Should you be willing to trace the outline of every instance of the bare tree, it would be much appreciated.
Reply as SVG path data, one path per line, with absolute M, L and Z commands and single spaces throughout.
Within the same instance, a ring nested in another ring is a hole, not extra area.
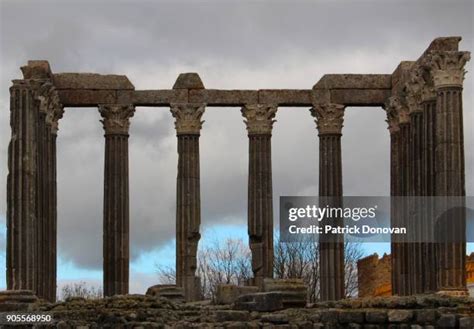
M 246 243 L 241 239 L 233 239 L 229 238 L 224 240 L 215 240 L 210 245 L 199 249 L 197 257 L 198 261 L 196 274 L 201 278 L 201 294 L 207 299 L 214 299 L 218 284 L 231 284 L 242 285 L 252 277 L 251 264 L 251 253 Z M 274 278 L 302 278 L 308 286 L 310 302 L 318 301 L 320 295 L 319 254 L 319 246 L 317 242 L 305 240 L 289 243 L 283 242 L 276 238 L 274 248 Z M 360 243 L 344 243 L 345 258 L 345 285 L 346 297 L 352 297 L 357 295 L 357 260 L 363 257 L 363 250 Z M 163 284 L 172 284 L 176 282 L 176 273 L 174 267 L 156 265 L 159 282 Z
M 213 299 L 215 295 L 218 284 L 232 284 L 243 285 L 247 279 L 251 277 L 251 263 L 250 251 L 246 244 L 240 239 L 233 239 L 229 238 L 223 241 L 216 239 L 208 246 L 199 249 L 197 257 L 197 267 L 196 274 L 201 278 L 201 293 L 204 298 Z M 156 264 L 158 279 L 161 284 L 172 284 L 176 282 L 176 271 L 173 267 Z
M 72 297 L 80 297 L 88 299 L 97 299 L 103 297 L 102 287 L 88 286 L 86 282 L 81 281 L 76 283 L 68 284 L 64 285 L 61 290 L 61 295 L 59 299 L 61 300 L 65 300 Z
M 318 242 L 305 239 L 297 242 L 283 242 L 276 238 L 275 246 L 274 273 L 276 278 L 302 278 L 308 286 L 310 303 L 317 301 L 320 297 L 319 252 L 319 247 Z M 344 247 L 345 289 L 346 297 L 353 297 L 357 295 L 358 282 L 357 279 L 357 262 L 364 254 L 360 243 L 353 243 L 345 242 Z

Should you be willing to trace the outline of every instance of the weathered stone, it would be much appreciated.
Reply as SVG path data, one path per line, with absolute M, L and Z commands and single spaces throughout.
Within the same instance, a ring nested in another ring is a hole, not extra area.
M 258 91 L 254 90 L 226 90 L 204 89 L 197 89 L 193 90 L 189 90 L 189 102 L 194 103 L 205 103 L 212 106 L 243 106 L 246 104 L 255 104 L 259 103 Z
M 217 286 L 216 297 L 216 304 L 231 304 L 235 302 L 239 296 L 253 293 L 257 293 L 259 289 L 255 286 L 240 286 L 229 284 L 221 284 Z
M 456 316 L 453 314 L 444 314 L 442 315 L 441 315 L 437 322 L 437 326 L 441 328 L 455 328 L 456 326 Z
M 288 316 L 285 314 L 263 314 L 261 318 L 263 322 L 268 322 L 276 324 L 285 324 L 289 322 Z
M 133 90 L 134 86 L 125 75 L 105 75 L 89 73 L 60 73 L 53 75 L 53 82 L 57 89 L 78 89 L 101 90 Z
M 459 328 L 464 329 L 470 329 L 474 328 L 474 317 L 463 317 L 459 319 Z
M 364 323 L 365 318 L 364 313 L 365 312 L 357 311 L 342 311 L 338 313 L 339 322 L 342 323 Z
M 410 321 L 413 317 L 413 311 L 409 310 L 392 310 L 388 311 L 388 318 L 389 322 L 398 323 L 406 322 Z
M 232 321 L 248 321 L 250 317 L 250 313 L 248 311 L 228 310 L 219 310 L 215 312 L 215 319 L 217 322 Z
M 383 323 L 387 322 L 388 316 L 386 311 L 380 310 L 370 310 L 365 313 L 365 319 L 370 323 Z
M 392 84 L 391 83 L 391 74 L 325 74 L 313 87 L 313 89 L 390 89 Z
M 437 314 L 435 310 L 416 310 L 415 313 L 417 323 L 423 324 L 427 323 L 425 324 L 433 323 L 435 320 L 436 322 Z
M 283 304 L 282 297 L 281 293 L 277 292 L 269 292 L 267 293 L 258 293 L 245 295 L 238 297 L 234 304 L 234 309 L 249 310 L 254 311 L 265 312 L 269 312 L 284 309 Z
M 183 302 L 184 300 L 184 293 L 183 288 L 175 285 L 164 285 L 158 284 L 160 285 L 155 285 L 148 288 L 146 292 L 146 295 L 165 298 L 178 302 Z
M 173 87 L 173 89 L 205 89 L 204 85 L 201 79 L 197 73 L 181 73 L 178 77 Z

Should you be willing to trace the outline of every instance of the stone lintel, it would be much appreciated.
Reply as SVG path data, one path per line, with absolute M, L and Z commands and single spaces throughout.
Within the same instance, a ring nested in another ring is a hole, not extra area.
M 335 89 L 330 91 L 331 103 L 342 104 L 346 106 L 350 106 L 354 107 L 361 106 L 383 106 L 386 100 L 391 94 L 391 89 Z
M 273 90 L 265 89 L 258 91 L 258 103 L 263 104 L 276 104 L 280 106 L 311 106 L 312 100 L 311 90 L 285 89 L 275 89 Z
M 125 75 L 106 75 L 91 73 L 59 73 L 53 75 L 53 80 L 54 84 L 57 89 L 78 89 L 85 90 L 83 89 L 94 90 L 133 90 L 134 86 Z
M 390 89 L 392 83 L 390 74 L 325 74 L 313 87 L 313 89 Z
M 258 91 L 254 90 L 228 90 L 206 89 L 200 90 L 189 90 L 189 103 L 204 103 L 209 104 L 213 106 L 241 106 L 245 104 L 254 104 L 258 103 Z
M 184 89 L 179 89 L 177 90 L 150 90 L 128 91 L 119 92 L 119 99 L 130 100 L 129 104 L 130 103 L 134 104 L 137 106 L 169 106 L 173 103 L 188 103 L 188 90 Z
M 113 104 L 118 103 L 117 90 L 74 90 L 68 89 L 70 90 L 58 90 L 59 97 L 62 104 L 66 107 L 94 107 L 100 104 Z

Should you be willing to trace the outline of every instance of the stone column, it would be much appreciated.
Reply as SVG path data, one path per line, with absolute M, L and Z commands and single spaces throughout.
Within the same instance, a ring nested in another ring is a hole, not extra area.
M 399 193 L 399 158 L 400 136 L 399 120 L 397 106 L 397 101 L 395 97 L 390 97 L 384 108 L 387 113 L 387 120 L 390 137 L 390 194 L 392 198 L 391 209 L 391 227 L 397 227 L 401 225 L 399 223 L 400 219 L 397 213 L 397 204 Z M 392 295 L 400 295 L 400 276 L 401 272 L 400 253 L 400 243 L 397 235 L 391 235 L 391 255 L 392 271 L 391 275 Z
M 104 184 L 104 210 L 103 243 L 104 296 L 109 296 L 128 293 L 129 285 L 129 178 L 128 155 L 128 143 L 130 120 L 134 113 L 134 106 L 126 104 L 106 104 L 98 106 L 100 112 L 105 133 L 105 161 Z
M 7 182 L 7 290 L 32 290 L 36 294 L 37 286 L 37 259 L 36 255 L 37 245 L 37 167 L 36 163 L 37 149 L 36 129 L 39 118 L 38 105 L 34 97 L 36 85 L 32 80 L 14 80 L 13 85 L 10 89 L 10 123 L 12 133 L 8 151 L 9 156 L 8 165 L 9 170 Z
M 188 301 L 200 299 L 200 288 L 199 279 L 195 274 L 197 266 L 197 250 L 200 237 L 201 207 L 200 209 L 200 176 L 199 143 L 200 131 L 202 127 L 202 123 L 201 118 L 205 110 L 205 104 L 171 104 L 171 112 L 175 120 L 175 126 L 177 134 L 178 144 L 178 162 L 176 212 L 176 284 L 184 288 L 185 298 Z
M 391 193 L 393 198 L 391 214 L 393 226 L 397 226 L 404 227 L 408 225 L 407 221 L 408 213 L 408 204 L 407 197 L 409 193 L 410 181 L 410 149 L 409 147 L 411 139 L 409 109 L 399 96 L 393 96 L 389 98 L 387 106 L 389 114 L 389 119 L 396 120 L 397 118 L 398 125 L 396 133 L 391 142 L 392 152 Z M 392 278 L 394 286 L 393 294 L 402 296 L 409 295 L 411 291 L 410 268 L 411 248 L 405 236 L 396 236 L 392 245 Z
M 37 296 L 54 302 L 56 298 L 57 247 L 57 193 L 56 170 L 56 142 L 59 119 L 63 116 L 63 108 L 60 103 L 58 94 L 52 83 L 44 83 L 36 95 L 39 102 L 39 119 L 37 130 L 37 159 L 38 175 L 37 179 L 38 187 L 38 246 L 37 250 L 38 260 L 37 287 Z
M 311 108 L 310 112 L 316 119 L 317 128 L 319 132 L 319 195 L 322 202 L 333 207 L 342 207 L 343 188 L 342 181 L 341 140 L 342 133 L 344 110 L 344 105 L 329 103 L 328 104 L 316 105 Z M 345 281 L 344 276 L 345 272 L 344 267 L 344 240 L 338 235 L 321 235 L 320 240 L 320 286 L 321 300 L 338 300 L 345 297 L 344 285 Z M 342 226 L 344 220 L 340 219 L 338 220 L 332 220 L 332 223 Z
M 424 244 L 423 259 L 423 270 L 424 274 L 423 287 L 423 292 L 435 292 L 437 289 L 437 247 L 434 239 L 433 200 L 428 197 L 432 197 L 436 195 L 435 182 L 435 154 L 434 150 L 435 146 L 436 110 L 436 95 L 432 81 L 425 81 L 422 91 L 423 126 L 422 130 L 423 134 L 422 167 L 422 194 L 426 200 L 426 213 L 424 217 L 424 229 L 427 233 L 425 237 L 427 238 Z
M 29 61 L 27 66 L 22 67 L 24 80 L 14 80 L 10 92 L 10 122 L 12 134 L 8 150 L 7 207 L 7 290 L 30 290 L 35 294 L 50 301 L 54 301 L 56 290 L 55 278 L 56 258 L 56 239 L 55 226 L 56 220 L 55 173 L 52 160 L 55 155 L 52 132 L 52 125 L 57 126 L 57 121 L 63 113 L 56 91 L 51 83 L 51 71 L 48 63 L 44 61 Z
M 437 96 L 436 103 L 436 119 L 435 134 L 436 138 L 435 151 L 435 162 L 436 196 L 441 197 L 458 196 L 465 196 L 465 177 L 462 97 L 463 81 L 465 73 L 464 66 L 470 58 L 470 52 L 450 51 L 434 51 L 428 54 L 431 71 Z M 449 223 L 440 224 L 446 241 L 440 242 L 438 248 L 439 265 L 438 270 L 438 292 L 453 295 L 467 295 L 465 265 L 466 252 L 465 233 L 465 212 L 461 215 L 451 219 Z
M 409 262 L 409 277 L 411 290 L 409 294 L 417 294 L 423 292 L 424 273 L 423 262 L 423 252 L 424 246 L 422 243 L 423 238 L 422 235 L 425 229 L 423 221 L 424 212 L 421 207 L 423 201 L 418 197 L 422 196 L 423 179 L 422 164 L 422 153 L 424 148 L 423 127 L 423 109 L 421 106 L 421 92 L 424 82 L 418 69 L 416 67 L 410 74 L 410 78 L 406 85 L 406 96 L 411 125 L 410 133 L 409 154 L 409 164 L 410 178 L 408 188 L 410 216 L 409 217 L 409 229 L 410 243 L 406 246 L 410 249 Z
M 277 110 L 277 105 L 259 104 L 245 105 L 241 110 L 247 128 L 249 140 L 249 163 L 248 186 L 248 226 L 249 242 L 252 255 L 252 268 L 254 279 L 254 284 L 263 289 L 263 278 L 273 278 L 273 261 L 274 257 L 273 248 L 273 217 L 272 184 L 271 145 L 271 138 L 272 128 Z

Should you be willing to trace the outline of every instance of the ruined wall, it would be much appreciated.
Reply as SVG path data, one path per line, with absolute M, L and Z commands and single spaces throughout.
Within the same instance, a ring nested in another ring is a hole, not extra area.
M 391 273 L 392 269 L 391 262 L 391 255 L 384 254 L 380 260 L 377 253 L 374 254 L 359 260 L 357 265 L 358 269 L 358 285 L 359 297 L 382 296 L 391 296 L 392 292 L 391 281 Z M 466 256 L 466 279 L 470 294 L 472 296 L 474 292 L 474 253 L 472 253 L 468 256 Z

